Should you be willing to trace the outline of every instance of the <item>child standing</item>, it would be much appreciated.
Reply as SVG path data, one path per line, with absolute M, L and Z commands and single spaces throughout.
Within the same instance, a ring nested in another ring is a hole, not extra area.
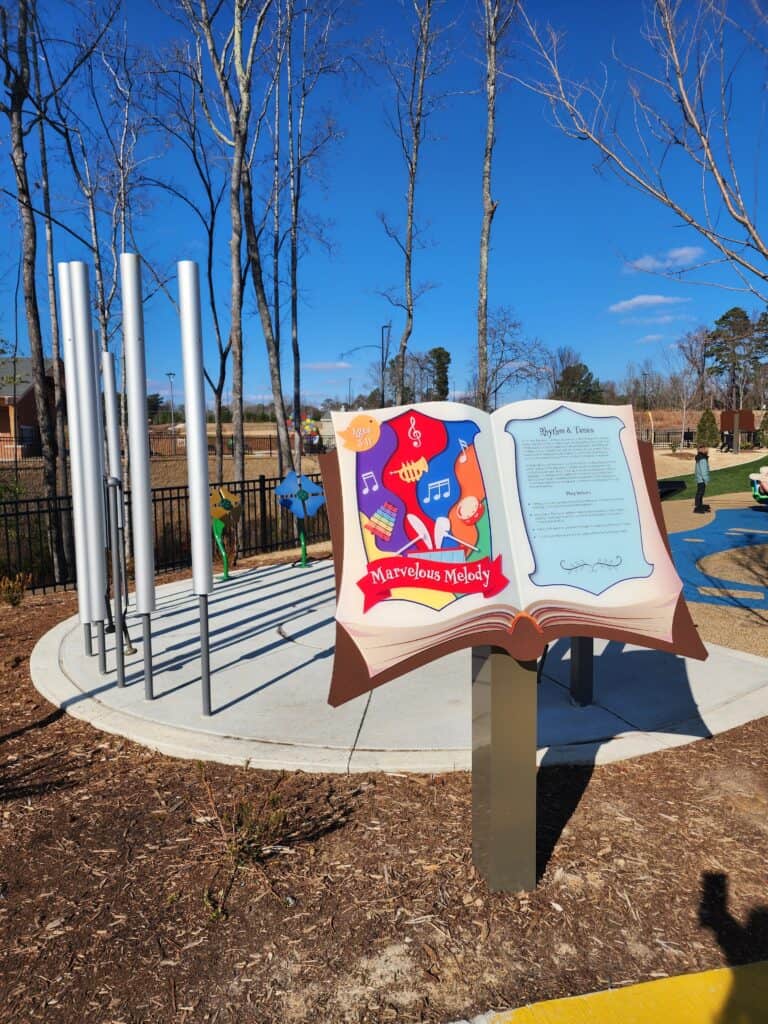
M 708 446 L 704 445 L 699 445 L 695 460 L 695 478 L 697 486 L 696 490 L 694 512 L 697 513 L 705 513 L 710 511 L 710 506 L 703 503 L 704 493 L 710 477 L 708 458 Z

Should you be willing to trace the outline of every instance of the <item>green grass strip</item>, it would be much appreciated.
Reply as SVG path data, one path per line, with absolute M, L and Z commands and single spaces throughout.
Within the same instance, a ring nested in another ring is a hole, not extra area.
M 768 453 L 764 452 L 760 457 L 753 461 L 717 470 L 711 471 L 705 494 L 705 500 L 711 496 L 743 492 L 746 498 L 752 492 L 748 474 L 759 471 L 760 466 L 768 464 Z M 670 476 L 664 479 L 684 480 L 686 486 L 685 490 L 667 500 L 694 500 L 696 488 L 695 475 L 691 473 L 683 476 L 677 475 Z

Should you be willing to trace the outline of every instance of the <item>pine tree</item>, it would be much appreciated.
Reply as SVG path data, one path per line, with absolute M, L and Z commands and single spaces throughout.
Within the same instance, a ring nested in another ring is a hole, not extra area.
M 696 433 L 696 443 L 697 447 L 707 445 L 705 446 L 717 447 L 720 443 L 720 433 L 712 410 L 708 409 L 703 412 L 699 422 Z
M 430 397 L 434 400 L 445 401 L 449 396 L 449 370 L 451 362 L 451 354 L 444 348 L 439 346 L 428 351 L 427 355 L 432 373 L 432 384 Z
M 753 373 L 756 354 L 753 340 L 754 326 L 746 311 L 740 307 L 733 307 L 715 321 L 714 330 L 709 333 L 707 355 L 713 359 L 713 368 L 715 372 L 725 378 L 725 402 L 728 409 L 740 408 L 745 388 Z

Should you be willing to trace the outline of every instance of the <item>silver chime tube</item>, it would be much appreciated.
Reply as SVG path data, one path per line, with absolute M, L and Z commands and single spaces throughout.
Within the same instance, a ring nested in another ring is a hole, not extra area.
M 80 432 L 78 381 L 75 353 L 69 263 L 58 263 L 59 306 L 65 369 L 65 382 L 67 409 L 67 428 L 69 447 L 69 460 L 73 513 L 78 607 L 79 618 L 87 633 L 86 641 L 87 653 L 91 653 L 90 610 L 87 528 L 83 490 L 82 443 Z
M 105 503 L 103 472 L 103 429 L 101 419 L 101 401 L 97 386 L 90 313 L 90 297 L 87 265 L 81 262 L 74 262 L 69 265 L 74 339 L 79 424 L 82 459 L 82 488 L 88 557 L 89 622 L 103 622 L 107 618 L 106 599 L 106 544 Z
M 101 357 L 106 427 L 108 477 L 118 480 L 122 485 L 122 468 L 119 419 L 114 355 L 110 352 L 102 352 Z M 120 514 L 120 522 L 122 522 L 122 514 Z
M 153 681 L 150 615 L 156 609 L 155 592 L 154 529 L 151 485 L 149 439 L 147 424 L 147 396 L 142 287 L 140 258 L 137 254 L 121 253 L 120 261 L 123 337 L 126 378 L 125 382 L 128 419 L 128 439 L 131 473 L 131 517 L 134 569 L 136 610 L 142 620 L 145 696 L 149 700 L 154 698 Z
M 209 715 L 211 711 L 208 636 L 208 598 L 213 586 L 206 411 L 205 407 L 198 265 L 193 261 L 180 261 L 177 266 L 178 276 L 184 386 L 186 443 L 189 495 L 189 511 L 193 574 L 193 589 L 199 600 L 201 631 L 201 673 L 203 689 L 203 714 Z

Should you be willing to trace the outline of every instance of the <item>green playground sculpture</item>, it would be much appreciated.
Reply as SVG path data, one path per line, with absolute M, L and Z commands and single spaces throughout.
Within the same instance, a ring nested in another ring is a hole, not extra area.
M 226 581 L 230 578 L 229 574 L 230 562 L 227 546 L 227 541 L 235 538 L 237 526 L 242 513 L 240 498 L 231 492 L 226 486 L 215 488 L 210 499 L 212 531 L 216 545 L 221 555 L 223 564 L 223 571 L 220 581 Z
M 325 501 L 323 489 L 308 478 L 291 470 L 284 479 L 275 489 L 275 494 L 279 497 L 280 505 L 296 517 L 297 521 L 301 553 L 301 566 L 306 567 L 308 563 L 306 543 L 306 535 L 304 525 L 305 519 L 316 514 Z

